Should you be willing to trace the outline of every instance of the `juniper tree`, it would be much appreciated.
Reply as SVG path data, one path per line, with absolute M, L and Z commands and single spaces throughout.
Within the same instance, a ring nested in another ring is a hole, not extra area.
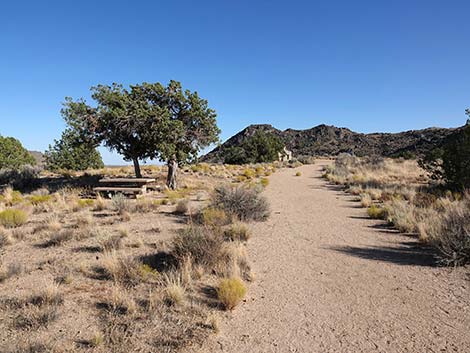
M 181 83 L 171 80 L 167 86 L 157 83 L 144 83 L 126 88 L 119 84 L 105 85 L 99 85 L 91 88 L 92 98 L 96 104 L 92 106 L 87 104 L 85 100 L 81 99 L 75 101 L 68 97 L 61 112 L 70 129 L 77 131 L 83 143 L 102 144 L 122 155 L 126 161 L 133 161 L 136 177 L 141 177 L 139 160 L 153 159 L 169 162 L 169 171 L 167 183 L 171 188 L 176 188 L 176 171 L 178 163 L 194 160 L 201 149 L 217 142 L 220 131 L 216 125 L 216 112 L 209 108 L 207 100 L 200 98 L 197 92 L 182 89 Z

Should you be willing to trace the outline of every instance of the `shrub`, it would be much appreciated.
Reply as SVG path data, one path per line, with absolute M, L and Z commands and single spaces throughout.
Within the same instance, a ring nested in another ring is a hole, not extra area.
M 225 225 L 231 222 L 225 211 L 221 209 L 212 207 L 208 207 L 203 209 L 200 213 L 198 217 L 200 222 L 205 225 L 212 227 L 217 227 Z
M 12 137 L 6 137 L 0 136 L 0 169 L 7 168 L 18 169 L 26 165 L 32 165 L 36 164 L 34 157 L 23 147 L 20 141 Z
M 297 172 L 296 172 L 295 176 L 299 177 L 300 176 L 303 174 L 299 171 Z
M 430 232 L 430 242 L 435 245 L 439 251 L 441 262 L 449 265 L 456 266 L 470 264 L 470 198 L 460 202 L 453 202 L 442 216 L 438 226 Z
M 64 230 L 52 234 L 50 238 L 44 243 L 43 242 L 42 246 L 45 247 L 59 246 L 73 239 L 74 234 L 73 233 L 70 229 L 64 229 Z
M 41 168 L 37 166 L 24 165 L 24 166 L 15 169 L 11 168 L 0 168 L 0 184 L 8 184 L 18 189 L 30 188 L 36 185 L 39 174 L 41 172 Z
M 124 195 L 119 193 L 120 194 L 113 195 L 111 202 L 114 209 L 121 215 L 131 210 L 131 206 L 129 201 Z
M 386 216 L 386 212 L 384 208 L 376 206 L 377 205 L 371 205 L 367 210 L 367 212 L 370 218 L 375 219 L 384 219 Z
M 22 202 L 23 198 L 21 192 L 14 190 L 10 187 L 6 187 L 2 194 L 0 197 L 0 201 L 4 202 L 7 206 L 11 206 Z
M 223 238 L 218 234 L 207 228 L 199 226 L 191 226 L 180 231 L 173 239 L 171 245 L 171 255 L 181 264 L 185 262 L 189 257 L 193 260 L 195 264 L 199 264 L 204 266 L 211 267 L 215 266 L 220 260 L 223 254 Z
M 181 305 L 184 303 L 186 296 L 185 289 L 179 276 L 175 274 L 165 275 L 166 286 L 164 292 L 164 301 L 169 305 Z
M 96 169 L 104 168 L 104 165 L 99 152 L 93 145 L 79 140 L 79 138 L 75 133 L 68 129 L 63 132 L 60 140 L 55 140 L 53 145 L 49 145 L 49 149 L 45 153 L 45 157 L 46 169 L 53 171 L 68 170 L 79 171 L 77 170 Z
M 123 246 L 123 236 L 119 234 L 120 235 L 115 235 L 101 241 L 100 244 L 101 249 L 106 252 L 110 252 L 114 250 L 118 250 L 122 248 Z
M 45 194 L 47 195 L 31 195 L 29 198 L 30 203 L 35 206 L 36 206 L 43 203 L 49 202 L 52 198 L 52 197 L 53 196 Z
M 183 215 L 188 212 L 189 208 L 189 200 L 187 199 L 183 199 L 179 201 L 178 202 L 175 209 L 175 213 L 178 214 Z
M 246 287 L 244 283 L 241 279 L 237 278 L 230 278 L 221 280 L 218 286 L 217 290 L 217 294 L 218 298 L 224 306 L 226 310 L 231 310 L 235 308 L 240 302 L 244 297 L 246 293 Z
M 262 221 L 268 219 L 270 212 L 268 202 L 259 192 L 252 188 L 244 187 L 238 187 L 220 186 L 215 188 L 212 198 L 212 205 L 223 210 L 228 214 L 236 217 L 242 221 L 247 221 L 251 220 L 256 221 Z
M 254 178 L 256 175 L 256 174 L 255 170 L 249 168 L 244 170 L 243 175 L 244 176 L 248 179 Z
M 417 231 L 417 222 L 415 216 L 414 210 L 414 206 L 405 200 L 395 198 L 385 204 L 387 215 L 387 221 L 395 226 L 400 232 L 407 233 L 413 233 Z
M 10 208 L 0 212 L 0 224 L 7 228 L 13 228 L 18 227 L 26 223 L 28 219 L 28 216 L 26 212 L 22 210 Z
M 224 231 L 224 234 L 226 238 L 232 241 L 246 241 L 251 237 L 251 233 L 249 229 L 245 224 L 237 222 L 237 223 L 232 224 L 229 228 Z
M 451 186 L 460 189 L 470 188 L 470 161 L 469 157 L 470 153 L 470 119 L 465 126 L 457 130 L 445 139 L 442 147 L 432 150 L 423 158 L 419 161 L 420 165 L 428 172 L 433 179 L 442 180 Z M 470 110 L 467 109 L 466 114 L 470 116 Z
M 364 207 L 370 207 L 372 203 L 372 199 L 370 195 L 367 192 L 366 194 L 362 194 L 360 195 L 361 199 L 361 206 Z
M 106 278 L 111 279 L 117 283 L 128 286 L 132 286 L 138 284 L 143 278 L 143 274 L 141 268 L 141 263 L 130 257 L 119 256 L 113 251 L 104 255 L 102 262 L 102 268 L 98 270 L 102 272 Z
M 269 179 L 267 178 L 261 178 L 260 183 L 263 187 L 267 187 L 269 184 Z

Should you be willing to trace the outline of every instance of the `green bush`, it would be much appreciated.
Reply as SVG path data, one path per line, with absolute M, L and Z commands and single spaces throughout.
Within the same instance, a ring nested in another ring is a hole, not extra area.
M 386 211 L 384 208 L 376 206 L 377 205 L 373 205 L 367 209 L 367 212 L 370 218 L 375 219 L 385 219 L 386 215 Z
M 430 175 L 433 179 L 442 180 L 452 187 L 456 189 L 462 190 L 470 187 L 470 119 L 466 125 L 449 136 L 444 142 L 443 146 L 429 152 L 424 158 L 419 161 L 420 166 L 424 168 Z M 470 112 L 468 109 L 467 113 L 470 117 Z
M 4 226 L 6 228 L 13 228 L 18 227 L 26 223 L 28 219 L 27 213 L 25 211 L 17 209 L 9 208 L 0 213 L 0 224 Z
M 70 130 L 66 130 L 62 135 L 61 140 L 54 140 L 54 145 L 50 145 L 45 154 L 46 169 L 53 171 L 66 170 L 77 170 L 96 169 L 103 168 L 104 166 L 101 156 L 97 149 L 92 145 L 88 143 L 80 142 L 73 132 Z
M 7 168 L 14 169 L 18 169 L 26 165 L 32 165 L 36 164 L 34 157 L 23 147 L 20 141 L 12 137 L 6 137 L 0 136 L 0 169 Z
M 273 133 L 260 130 L 257 130 L 252 136 L 248 137 L 242 142 L 240 146 L 226 148 L 221 151 L 224 163 L 229 164 L 265 163 L 269 163 L 278 160 L 278 153 L 283 150 L 284 144 L 280 138 Z

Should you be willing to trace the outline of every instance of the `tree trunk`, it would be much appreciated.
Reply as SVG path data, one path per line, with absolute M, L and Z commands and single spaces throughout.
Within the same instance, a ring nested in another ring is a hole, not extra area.
M 138 178 L 142 178 L 142 176 L 140 168 L 139 162 L 137 158 L 134 158 L 133 161 L 135 172 L 136 177 Z
M 168 163 L 168 167 L 167 184 L 168 188 L 175 190 L 177 187 L 177 174 L 178 164 L 176 160 L 174 159 L 170 159 Z

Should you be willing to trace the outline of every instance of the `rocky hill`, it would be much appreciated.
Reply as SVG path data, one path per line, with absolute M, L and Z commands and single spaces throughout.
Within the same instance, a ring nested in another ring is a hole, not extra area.
M 358 156 L 373 155 L 378 155 L 391 157 L 404 156 L 420 156 L 432 149 L 441 145 L 444 139 L 457 130 L 450 128 L 429 128 L 421 130 L 414 130 L 397 133 L 374 133 L 366 134 L 354 132 L 346 128 L 340 128 L 333 126 L 321 125 L 305 130 L 288 129 L 283 131 L 266 124 L 260 125 L 250 125 L 201 158 L 202 161 L 211 162 L 223 162 L 224 150 L 230 147 L 240 146 L 243 141 L 253 135 L 256 131 L 261 130 L 275 134 L 283 140 L 288 150 L 292 151 L 294 157 L 303 156 L 334 156 L 344 152 L 353 153 Z

